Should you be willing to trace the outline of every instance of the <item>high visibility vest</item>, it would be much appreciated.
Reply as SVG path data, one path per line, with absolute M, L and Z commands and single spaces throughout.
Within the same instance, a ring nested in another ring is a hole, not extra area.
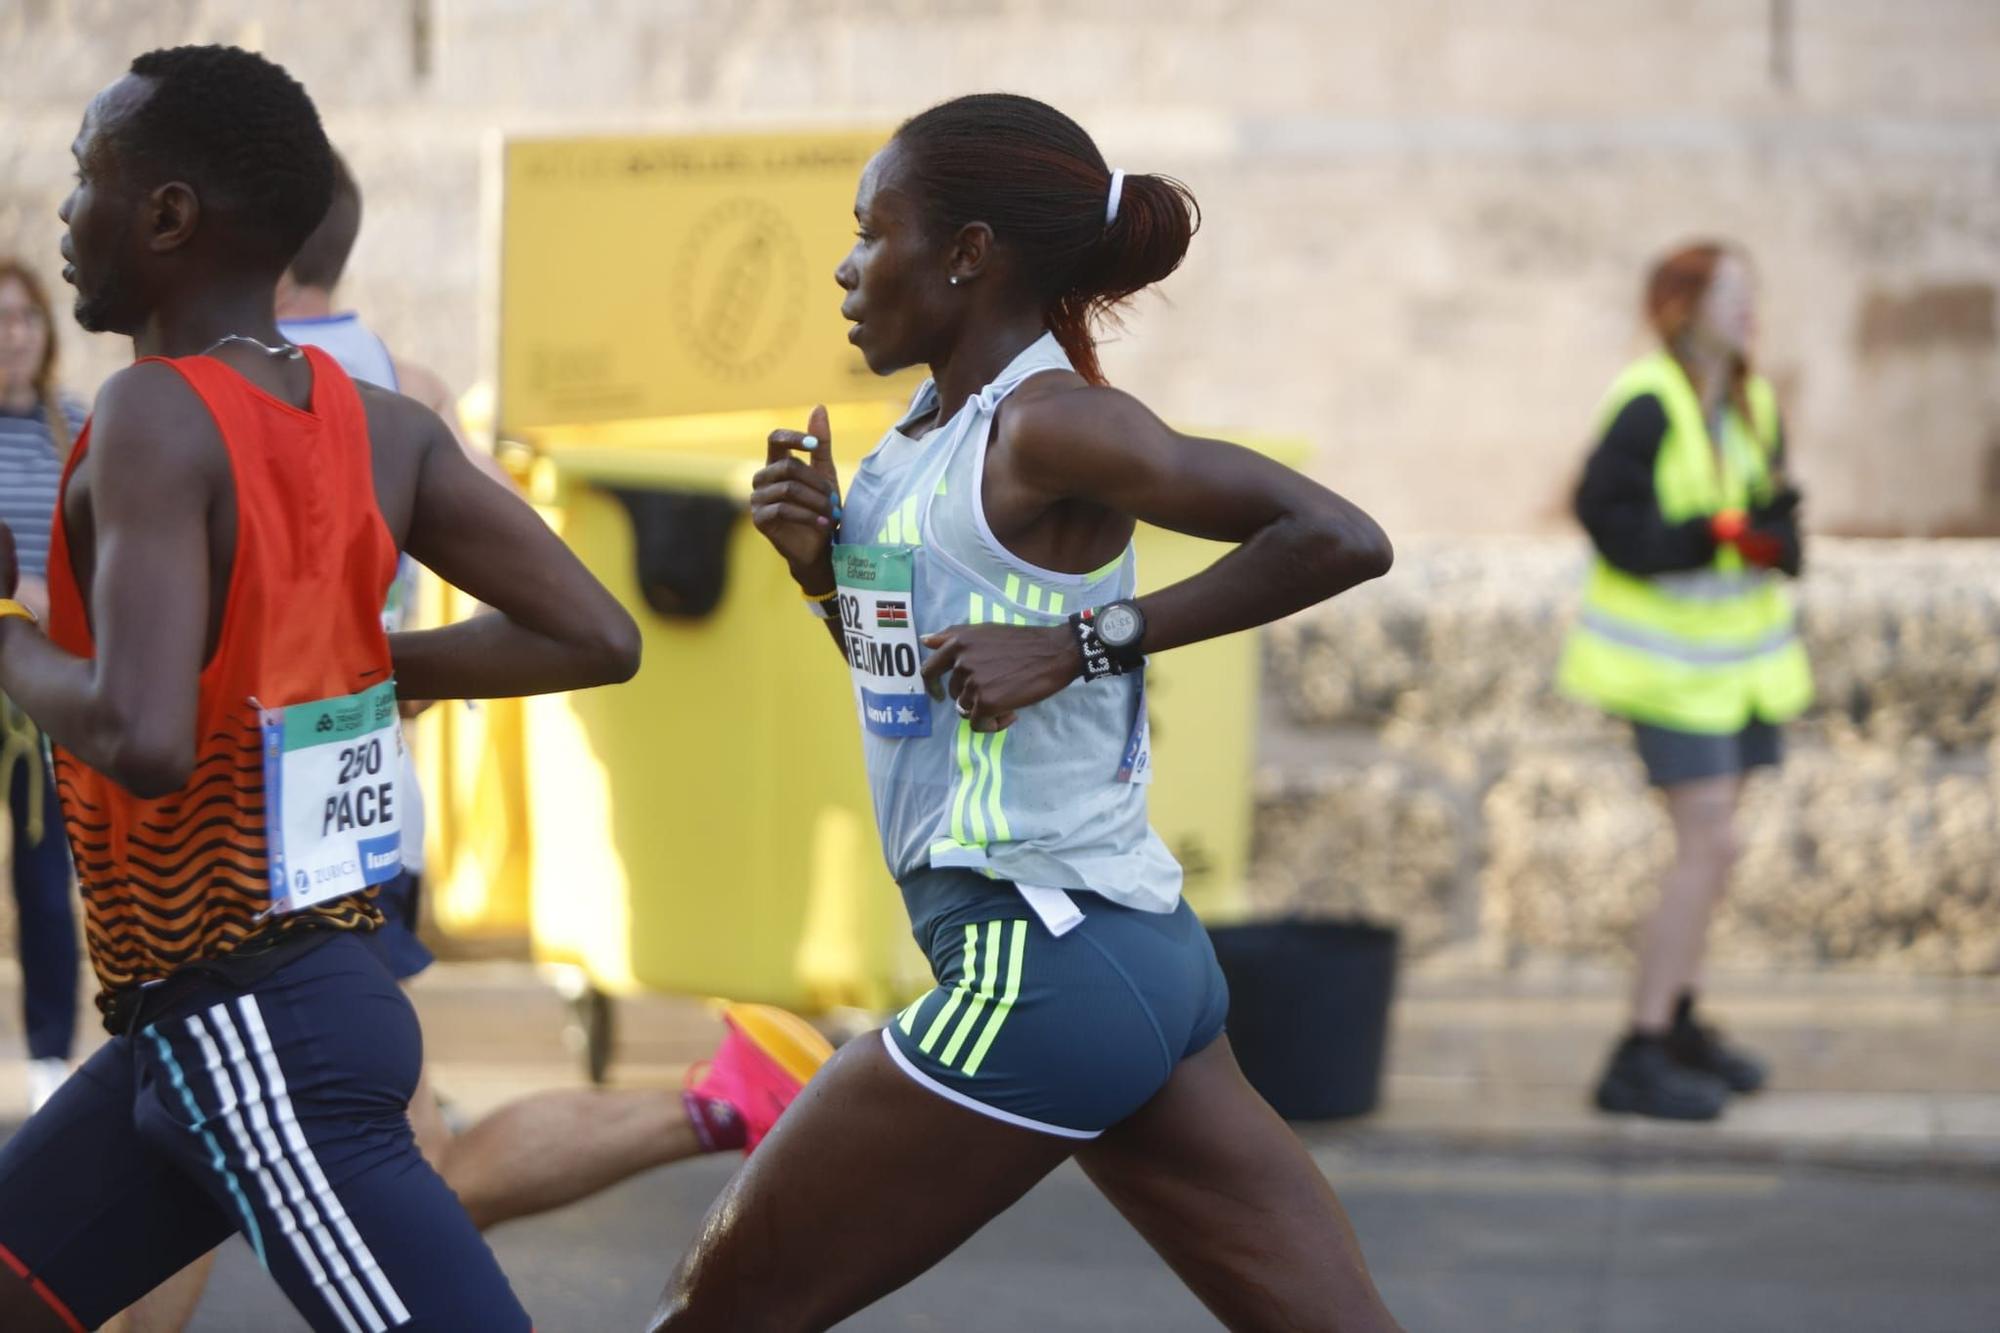
M 1777 723 L 1797 717 L 1812 701 L 1813 687 L 1790 596 L 1776 573 L 1747 565 L 1733 545 L 1722 545 L 1706 567 L 1646 577 L 1625 572 L 1598 557 L 1588 579 L 1582 608 L 1565 646 L 1557 683 L 1564 692 L 1636 721 L 1691 732 L 1726 735 L 1756 720 Z M 1655 463 L 1655 489 L 1662 516 L 1671 525 L 1768 500 L 1773 489 L 1770 464 L 1780 433 L 1775 398 L 1767 382 L 1754 376 L 1747 382 L 1748 422 L 1733 403 L 1725 410 L 1720 451 L 1712 443 L 1698 397 L 1680 364 L 1665 350 L 1637 361 L 1621 374 L 1607 398 L 1602 421 L 1607 425 L 1635 398 L 1652 394 L 1662 403 L 1668 426 Z

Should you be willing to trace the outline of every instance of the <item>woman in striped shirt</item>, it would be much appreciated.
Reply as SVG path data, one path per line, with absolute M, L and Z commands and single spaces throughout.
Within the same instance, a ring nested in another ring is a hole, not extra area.
M 71 868 L 52 779 L 39 732 L 11 702 L 0 700 L 0 778 L 12 823 L 11 875 L 16 904 L 31 1110 L 48 1099 L 67 1075 L 76 1022 L 79 956 L 71 891 Z M 18 597 L 39 615 L 46 612 L 45 576 L 53 514 L 63 463 L 84 422 L 81 407 L 56 388 L 56 348 L 51 307 L 35 274 L 17 261 L 0 258 L 0 517 L 15 535 L 21 574 Z

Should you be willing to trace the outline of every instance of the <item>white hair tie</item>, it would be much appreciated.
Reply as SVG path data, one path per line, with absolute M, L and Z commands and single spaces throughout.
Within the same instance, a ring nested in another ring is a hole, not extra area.
M 1126 172 L 1122 169 L 1114 169 L 1111 177 L 1105 215 L 1105 224 L 1107 228 L 1114 224 L 1118 216 Z

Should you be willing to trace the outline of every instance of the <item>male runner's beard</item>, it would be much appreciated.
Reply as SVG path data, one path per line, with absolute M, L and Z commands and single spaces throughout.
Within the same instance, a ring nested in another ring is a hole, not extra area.
M 73 308 L 73 316 L 80 327 L 87 332 L 96 333 L 126 331 L 127 321 L 120 317 L 119 304 L 115 294 L 129 289 L 131 285 L 126 279 L 123 264 L 108 266 L 104 274 L 87 291 L 79 282 Z

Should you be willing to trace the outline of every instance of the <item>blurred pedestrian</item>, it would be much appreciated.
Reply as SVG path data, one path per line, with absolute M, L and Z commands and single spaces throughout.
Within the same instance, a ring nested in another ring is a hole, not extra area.
M 11 880 L 16 904 L 30 1111 L 40 1109 L 67 1077 L 77 1018 L 79 957 L 68 848 L 62 834 L 53 776 L 38 729 L 13 703 L 0 699 L 0 784 L 5 790 L 12 831 Z M 41 283 L 31 270 L 14 259 L 0 259 L 0 518 L 15 534 L 22 577 L 17 597 L 39 616 L 47 614 L 46 570 L 53 512 L 64 463 L 83 422 L 83 407 L 59 389 L 52 311 Z
M 1747 256 L 1730 245 L 1703 242 L 1674 251 L 1654 268 L 1645 291 L 1645 312 L 1662 345 L 1624 370 L 1605 399 L 1602 437 L 1587 463 L 1574 507 L 1598 554 L 1559 672 L 1562 689 L 1631 722 L 1649 782 L 1661 790 L 1675 833 L 1675 852 L 1656 909 L 1641 934 L 1631 1028 L 1615 1048 L 1595 1093 L 1602 1110 L 1702 1121 L 1720 1115 L 1731 1093 L 1755 1092 L 1766 1081 L 1763 1063 L 1724 1042 L 1699 1014 L 1696 995 L 1710 920 L 1738 857 L 1737 807 L 1747 773 L 1781 762 L 1781 727 L 1812 701 L 1811 679 L 1785 580 L 1800 574 L 1799 493 L 1786 477 L 1784 435 L 1772 388 L 1752 370 L 1755 282 Z

